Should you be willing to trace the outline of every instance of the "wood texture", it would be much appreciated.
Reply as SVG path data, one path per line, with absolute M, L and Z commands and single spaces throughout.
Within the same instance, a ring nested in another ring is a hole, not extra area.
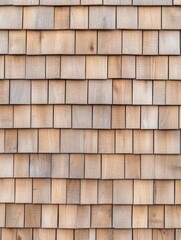
M 181 51 L 180 43 L 181 17 L 181 0 L 0 0 L 0 240 L 181 240 L 181 141 L 180 137 L 181 125 Z

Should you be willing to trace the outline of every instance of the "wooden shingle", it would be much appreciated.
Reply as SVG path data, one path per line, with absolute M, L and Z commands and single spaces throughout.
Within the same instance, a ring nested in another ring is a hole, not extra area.
M 89 56 L 87 57 L 86 58 L 86 78 L 89 79 L 107 79 L 107 57 L 103 56 Z
M 92 208 L 92 214 L 91 219 L 92 219 L 91 223 L 91 227 L 94 228 L 110 228 L 111 226 L 111 222 L 112 206 L 110 205 L 93 205 Z
M 85 57 L 83 56 L 62 56 L 61 59 L 61 78 L 66 79 L 84 79 L 85 77 Z
M 33 203 L 50 203 L 50 179 L 33 179 Z
M 137 7 L 132 7 L 134 6 L 127 7 L 127 6 L 125 7 L 118 7 L 117 10 L 117 28 L 122 29 L 136 29 L 137 27 Z
M 21 79 L 25 78 L 25 57 L 23 56 L 6 56 L 5 59 L 5 78 L 10 79 Z
M 55 29 L 68 29 L 69 27 L 69 7 L 55 7 Z
M 89 28 L 92 29 L 114 29 L 115 27 L 115 11 L 116 11 L 115 7 L 101 6 L 103 7 L 97 6 L 93 6 L 89 7 Z
M 112 130 L 113 131 L 107 130 L 99 130 L 98 152 L 101 153 L 114 153 L 114 136 L 115 132 Z
M 19 130 L 18 133 L 18 152 L 22 153 L 37 152 L 38 133 L 36 129 L 35 130 L 31 129 L 32 130 Z
M 85 157 L 85 178 L 92 179 L 96 178 L 100 178 L 101 176 L 101 156 L 97 154 L 86 154 Z
M 51 191 L 51 201 L 53 204 L 57 203 L 62 204 L 66 203 L 66 180 L 64 179 L 54 179 L 52 180 Z
M 96 54 L 97 52 L 97 32 L 95 31 L 76 31 L 76 54 Z
M 53 127 L 53 106 L 49 105 L 50 106 L 33 105 L 31 109 L 31 124 L 32 128 L 49 128 Z
M 68 178 L 69 176 L 69 155 L 67 154 L 53 154 L 52 157 L 52 178 Z
M 6 207 L 6 225 L 7 229 L 9 227 L 19 228 L 17 227 L 22 228 L 24 225 L 24 205 L 22 204 L 7 204 Z
M 149 228 L 163 228 L 164 226 L 164 207 L 159 205 L 158 206 L 154 205 L 150 206 L 149 207 Z
M 58 213 L 58 206 L 56 205 L 42 205 L 42 227 L 45 228 L 55 228 L 57 227 Z
M 134 205 L 133 208 L 133 226 L 131 227 L 136 228 L 147 228 L 147 223 L 148 225 L 147 221 L 148 215 L 148 207 L 146 206 L 136 205 L 138 206 Z
M 97 185 L 97 180 L 81 180 L 81 201 L 80 199 L 81 204 L 96 204 L 97 202 L 97 192 L 98 194 Z
M 80 186 L 81 188 L 80 180 L 76 180 L 72 179 L 74 180 L 67 180 L 66 183 L 66 195 L 67 199 L 66 200 L 67 204 L 80 204 Z
M 117 205 L 113 207 L 113 227 L 116 228 L 131 228 L 131 218 L 132 216 L 131 217 L 132 211 L 131 206 L 127 205 L 129 206 L 120 205 L 122 206 L 119 205 Z
M 31 89 L 31 100 L 32 104 L 45 104 L 47 103 L 48 93 L 48 81 L 46 80 L 32 80 Z M 51 97 L 51 96 L 52 95 L 48 96 Z M 51 85 L 50 88 L 51 90 Z
M 0 31 L 0 43 L 1 41 L 0 46 L 0 53 L 3 54 L 7 54 L 8 52 L 8 31 Z
M 132 204 L 133 202 L 133 181 L 131 180 L 114 180 L 113 183 L 113 204 Z
M 45 77 L 45 57 L 43 56 L 27 56 L 26 59 L 26 78 L 31 79 L 44 79 Z
M 25 54 L 26 48 L 26 32 L 24 31 L 10 31 L 9 34 L 9 53 L 12 54 Z
M 124 155 L 119 155 L 103 154 L 102 159 L 102 178 L 105 179 L 123 179 L 124 177 Z
M 23 27 L 25 29 L 52 29 L 54 26 L 54 8 L 52 7 L 46 7 L 42 6 L 38 7 L 34 6 L 35 7 L 25 7 L 24 10 Z
M 122 32 L 120 31 L 98 31 L 98 54 L 121 54 L 122 51 L 121 47 L 122 41 Z
M 88 82 L 87 80 L 81 81 L 83 80 L 78 81 L 80 80 L 75 81 L 73 80 L 67 80 L 66 83 L 66 103 L 69 104 L 87 104 L 87 97 L 88 91 L 87 93 Z M 75 91 L 79 93 L 80 94 L 75 94 Z
M 30 121 L 31 123 L 30 114 L 30 106 L 26 105 L 18 105 L 14 106 L 14 127 L 17 128 L 30 128 Z
M 163 7 L 162 12 L 162 29 L 180 29 L 181 25 L 181 18 L 180 7 Z
M 143 54 L 146 55 L 157 55 L 158 53 L 158 31 L 143 31 Z
M 0 8 L 0 14 L 1 18 L 0 23 L 0 28 L 3 29 L 21 29 L 22 27 L 22 7 L 5 6 Z
M 142 54 L 142 31 L 123 31 L 123 54 L 133 54 L 137 55 Z
M 155 153 L 164 154 L 179 154 L 180 152 L 180 132 L 176 130 L 172 130 L 166 131 L 167 130 L 163 130 L 161 131 L 155 131 L 154 136 L 154 151 Z
M 49 81 L 49 86 L 48 91 L 49 95 L 48 100 L 50 104 L 54 104 L 63 103 L 65 102 L 65 81 L 61 80 L 53 80 Z
M 31 203 L 32 201 L 32 179 L 16 179 L 16 189 L 15 202 L 18 203 Z
M 72 108 L 72 127 L 75 128 L 91 128 L 92 126 L 92 106 L 80 105 L 74 105 Z
M 132 148 L 132 138 L 133 138 L 132 134 L 132 130 L 116 130 L 116 153 L 132 153 L 133 149 Z
M 153 181 L 151 180 L 135 180 L 134 183 L 134 204 L 153 204 Z
M 46 78 L 53 79 L 59 79 L 60 77 L 60 56 L 46 56 Z
M 139 28 L 142 29 L 160 29 L 161 27 L 161 7 L 153 7 L 155 8 L 149 7 L 139 7 Z
M 59 129 L 40 129 L 39 132 L 39 152 L 42 153 L 57 153 L 61 150 L 59 149 L 60 147 L 60 136 Z
M 179 31 L 160 31 L 159 34 L 159 54 L 164 55 L 168 54 L 168 55 L 172 54 L 170 55 L 180 54 L 180 36 Z
M 54 106 L 54 127 L 57 128 L 71 128 L 71 106 L 69 105 L 57 105 L 59 106 Z M 51 115 L 50 116 L 51 118 Z
M 88 100 L 89 104 L 111 104 L 112 102 L 112 80 L 91 80 L 93 81 L 89 81 L 89 90 L 88 94 L 89 98 Z
M 87 29 L 88 27 L 88 7 L 86 6 L 79 6 L 77 7 L 71 7 L 70 10 L 70 28 L 73 29 Z
M 69 129 L 71 130 L 61 130 L 61 152 L 64 153 L 97 153 L 97 131 L 95 130 L 75 130 Z
M 111 106 L 107 106 L 98 105 L 94 106 L 93 107 L 93 128 L 102 129 L 110 129 L 111 125 Z
M 71 228 L 89 228 L 90 226 L 90 206 L 88 205 L 59 205 L 59 228 L 66 228 L 64 229 Z

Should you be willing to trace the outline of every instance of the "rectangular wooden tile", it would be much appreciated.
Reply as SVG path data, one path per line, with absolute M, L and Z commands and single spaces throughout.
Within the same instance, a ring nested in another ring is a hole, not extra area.
M 90 228 L 90 206 L 88 205 L 59 205 L 59 228 Z
M 76 54 L 96 54 L 97 52 L 97 32 L 95 31 L 76 31 Z
M 59 79 L 60 77 L 60 56 L 46 56 L 46 78 L 51 79 Z
M 37 152 L 38 150 L 38 131 L 36 129 L 32 129 L 30 130 L 19 130 L 18 133 L 18 152 L 22 153 Z
M 136 29 L 137 27 L 137 7 L 130 6 L 130 7 L 125 6 L 121 7 L 123 6 L 117 8 L 117 27 L 120 29 Z
M 111 106 L 107 106 L 98 105 L 94 106 L 93 107 L 93 128 L 104 129 L 110 129 L 111 125 Z
M 42 153 L 58 153 L 60 150 L 60 134 L 59 129 L 40 129 L 39 132 L 39 152 Z
M 92 106 L 84 105 L 73 105 L 72 108 L 72 127 L 75 128 L 92 128 Z
M 89 88 L 88 97 L 89 95 L 88 103 L 91 104 L 111 104 L 112 102 L 112 80 L 91 80 L 93 81 L 89 81 Z
M 139 28 L 142 29 L 160 29 L 161 27 L 161 7 L 153 7 L 155 8 L 149 7 L 139 7 Z
M 132 215 L 131 217 L 132 211 L 132 210 L 131 206 L 117 205 L 115 206 L 113 206 L 113 227 L 116 228 L 129 228 L 133 227 L 131 225 L 131 221 Z
M 133 181 L 131 180 L 114 180 L 113 183 L 113 204 L 132 204 L 133 202 Z
M 7 204 L 6 207 L 6 227 L 9 228 L 7 227 L 14 228 L 12 227 L 17 228 L 19 228 L 17 227 L 22 228 L 24 225 L 24 205 L 22 204 Z
M 105 179 L 123 179 L 124 177 L 124 155 L 116 155 L 107 154 L 103 155 L 102 156 L 102 178 Z
M 97 151 L 97 131 L 95 130 L 61 130 L 61 152 L 64 153 L 96 153 Z
M 42 205 L 42 228 L 57 228 L 58 214 L 58 206 L 56 205 Z
M 32 86 L 31 91 L 31 103 L 34 104 L 46 104 L 48 100 L 48 81 L 46 80 L 32 80 L 31 85 Z
M 114 137 L 115 133 L 114 130 L 99 130 L 98 147 L 98 152 L 101 153 L 114 153 L 114 148 L 115 144 L 114 141 Z
M 132 148 L 132 130 L 116 130 L 116 153 L 132 153 L 133 149 Z
M 87 99 L 88 91 L 87 93 L 88 82 L 87 80 L 81 81 L 83 80 L 78 81 L 80 80 L 74 81 L 73 79 L 72 81 L 68 80 L 66 82 L 66 103 L 69 104 L 87 104 Z M 75 90 L 77 92 L 79 92 L 79 94 L 75 94 Z
M 130 54 L 135 55 L 133 54 L 137 55 L 142 54 L 142 31 L 125 31 L 127 30 L 123 31 L 123 54 Z
M 122 32 L 120 31 L 98 31 L 98 54 L 121 54 L 122 50 L 121 48 L 122 40 Z
M 33 179 L 33 203 L 50 203 L 50 179 Z
M 25 54 L 26 52 L 26 32 L 24 31 L 10 31 L 9 34 L 9 53 L 12 54 Z
M 134 205 L 133 208 L 133 221 L 132 225 L 133 223 L 132 227 L 135 228 L 147 228 L 147 224 L 148 212 L 148 208 L 147 206 L 143 206 L 139 205 L 138 206 Z
M 0 8 L 1 21 L 0 28 L 3 29 L 21 29 L 22 27 L 22 7 L 5 6 Z
M 94 6 L 89 8 L 89 28 L 92 29 L 114 29 L 115 27 L 115 7 L 106 7 L 108 6 L 99 7 L 101 6 L 97 7 Z
M 52 7 L 48 7 L 42 6 L 38 7 L 34 6 L 35 7 L 25 7 L 24 10 L 23 27 L 25 29 L 52 29 L 54 26 L 54 8 Z
M 153 206 L 149 206 L 149 228 L 163 228 L 164 226 L 164 206 L 158 205 L 159 206 L 154 205 Z
M 30 177 L 35 178 L 42 178 L 51 177 L 51 155 L 49 154 L 30 154 Z
M 55 7 L 55 29 L 68 29 L 69 27 L 69 7 Z
M 32 179 L 16 179 L 16 189 L 15 202 L 18 203 L 32 203 Z
M 10 79 L 21 79 L 25 78 L 25 56 L 10 56 L 10 55 L 5 57 L 5 78 Z
M 86 59 L 86 78 L 89 79 L 107 79 L 107 57 L 105 56 L 87 56 Z
M 65 103 L 65 81 L 63 80 L 53 80 L 49 81 L 49 87 L 48 91 L 49 95 L 49 99 L 48 100 L 50 104 L 56 104 Z
M 66 79 L 84 79 L 85 77 L 85 57 L 83 56 L 62 56 L 61 59 L 61 78 Z
M 76 7 L 70 7 L 70 28 L 73 29 L 87 29 L 88 27 L 88 7 L 86 6 L 80 6 Z
M 168 130 L 170 131 L 165 130 L 155 131 L 154 136 L 154 153 L 165 154 L 179 154 L 180 152 L 180 131 L 174 130 Z
M 52 128 L 53 126 L 53 106 L 51 105 L 35 105 L 31 107 L 31 124 L 32 128 Z
M 54 205 L 56 203 L 59 204 L 65 204 L 66 202 L 66 180 L 64 179 L 53 179 L 52 181 L 51 192 L 52 190 L 51 195 L 51 201 Z
M 153 181 L 149 180 L 135 180 L 134 183 L 134 204 L 153 204 Z
M 91 227 L 94 228 L 110 228 L 111 226 L 111 222 L 112 206 L 110 205 L 94 205 L 92 206 Z

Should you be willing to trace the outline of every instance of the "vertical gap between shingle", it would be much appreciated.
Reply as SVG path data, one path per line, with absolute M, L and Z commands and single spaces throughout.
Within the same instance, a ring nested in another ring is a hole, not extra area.
M 117 6 L 115 6 L 115 29 L 117 29 Z
M 161 30 L 162 28 L 162 23 L 163 25 L 162 20 L 162 15 L 163 7 L 161 5 Z M 173 1 L 174 0 L 172 0 L 172 1 Z
M 23 29 L 24 16 L 24 5 L 22 8 L 22 17 L 21 28 Z
M 136 6 L 137 10 L 137 29 L 139 29 L 139 6 Z

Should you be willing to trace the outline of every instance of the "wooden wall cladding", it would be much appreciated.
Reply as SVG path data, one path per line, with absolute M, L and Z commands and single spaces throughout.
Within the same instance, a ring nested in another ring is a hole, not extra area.
M 0 0 L 0 240 L 181 240 L 181 234 L 181 117 L 181 47 L 180 43 L 181 19 L 181 0 Z

